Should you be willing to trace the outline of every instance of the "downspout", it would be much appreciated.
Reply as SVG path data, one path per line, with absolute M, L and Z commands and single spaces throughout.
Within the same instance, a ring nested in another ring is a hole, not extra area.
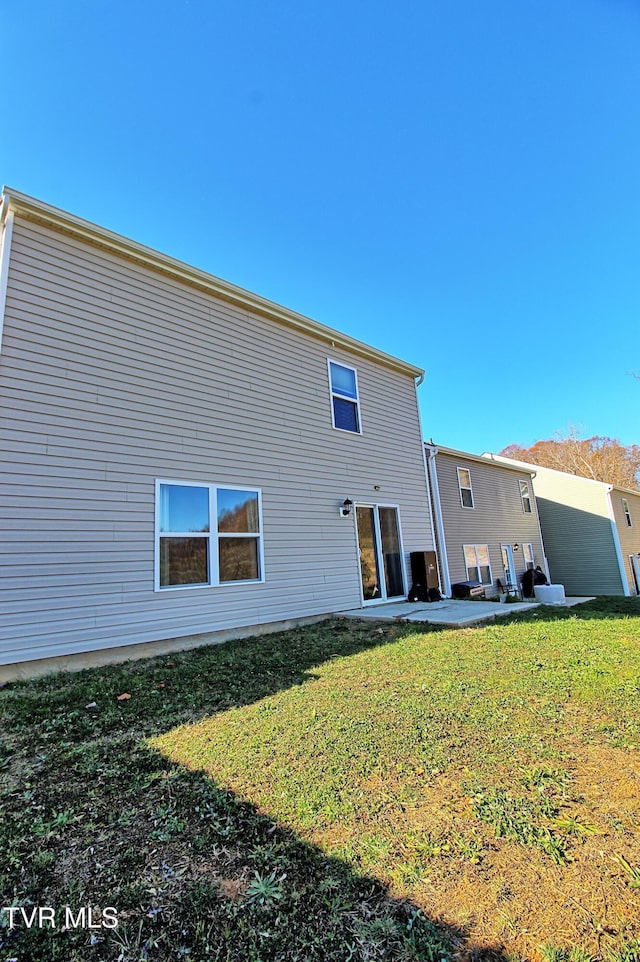
M 428 506 L 432 540 L 437 560 L 438 558 L 438 543 L 436 538 L 432 505 L 432 499 L 430 494 L 429 477 L 425 452 L 425 445 L 423 441 L 423 437 L 422 422 L 417 391 L 418 387 L 424 382 L 424 372 L 415 379 L 416 399 L 416 408 L 419 426 L 420 438 L 420 444 L 422 452 L 422 457 Z M 444 583 L 440 572 L 440 586 L 443 594 L 448 594 L 449 592 L 445 590 L 445 584 L 449 582 L 448 573 L 448 569 L 445 564 L 445 578 Z M 439 509 L 439 499 L 437 503 Z
M 625 570 L 622 552 L 611 495 L 613 489 L 613 485 L 608 485 L 606 495 L 607 502 L 614 546 L 618 563 L 620 577 L 623 590 L 624 596 L 631 596 L 631 591 L 628 582 Z
M 537 502 L 537 497 L 535 491 L 535 486 L 533 482 L 538 472 L 530 472 L 531 476 L 531 487 L 536 509 L 537 527 L 538 525 L 539 536 L 543 554 L 543 560 L 546 577 L 548 582 L 551 583 L 551 578 L 543 537 Z
M 448 558 L 445 538 L 444 527 L 435 459 L 439 449 L 435 446 L 424 444 L 423 449 L 428 452 L 428 464 L 427 468 L 431 491 L 434 511 L 437 529 L 437 545 L 441 559 L 442 592 L 444 596 L 451 597 L 451 584 L 448 563 Z
M 14 214 L 12 210 L 8 209 L 4 219 L 2 237 L 0 243 L 0 352 L 2 345 L 2 336 L 4 324 L 7 294 L 10 252 L 13 228 Z M 1 202 L 3 207 L 8 204 L 8 197 L 4 195 Z

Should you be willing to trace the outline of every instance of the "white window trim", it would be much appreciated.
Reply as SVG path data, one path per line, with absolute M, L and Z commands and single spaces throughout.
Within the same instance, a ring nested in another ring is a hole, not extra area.
M 475 499 L 473 491 L 471 472 L 469 468 L 459 467 L 458 465 L 457 470 L 457 474 L 459 490 L 459 494 L 462 507 L 471 510 L 475 509 Z M 462 493 L 463 489 L 471 491 L 471 505 L 465 505 L 463 500 Z M 468 474 L 469 480 L 469 485 L 462 485 L 460 475 L 460 471 L 464 471 Z
M 471 580 L 469 576 L 469 570 L 466 558 L 466 549 L 470 548 L 474 550 L 476 563 L 474 566 L 478 571 L 478 579 L 484 587 L 493 585 L 493 579 L 489 548 L 488 544 L 463 544 L 463 556 L 465 567 L 467 574 L 467 580 Z M 482 581 L 480 574 L 480 567 L 482 567 L 478 561 L 477 548 L 481 547 L 486 549 L 487 553 L 489 572 L 489 581 L 487 582 Z
M 525 480 L 518 480 L 523 513 L 533 514 L 533 508 L 530 483 Z M 525 501 L 528 501 L 529 505 L 529 510 L 525 506 Z M 526 488 L 526 494 L 524 493 Z
M 155 521 L 154 544 L 154 591 L 164 593 L 169 591 L 214 588 L 224 588 L 229 586 L 261 584 L 265 582 L 263 539 L 262 490 L 251 484 L 237 485 L 220 482 L 188 481 L 181 479 L 162 479 L 155 480 Z M 209 582 L 190 585 L 174 585 L 160 586 L 160 485 L 170 485 L 205 488 L 209 489 L 209 513 L 211 530 L 207 532 L 164 532 L 162 536 L 175 537 L 200 537 L 209 539 Z M 217 529 L 217 493 L 218 489 L 256 492 L 258 499 L 259 525 L 258 532 L 219 533 Z M 220 537 L 244 537 L 258 539 L 258 562 L 260 577 L 256 579 L 244 579 L 237 581 L 219 581 L 218 541 Z
M 348 364 L 334 358 L 327 358 L 327 367 L 329 387 L 332 424 L 333 429 L 352 435 L 361 435 L 363 430 L 360 405 L 360 401 L 357 369 Z M 358 431 L 351 431 L 347 429 L 338 427 L 335 423 L 334 406 L 333 402 L 334 397 L 355 404 L 358 424 Z M 356 399 L 351 397 L 333 389 L 331 371 L 331 364 L 337 365 L 353 372 L 355 383 Z
M 529 562 L 525 555 L 525 549 L 528 548 L 530 552 L 531 556 L 531 563 L 533 568 L 535 568 L 535 557 L 533 547 L 533 543 L 522 543 L 523 560 L 526 571 L 526 566 Z
M 628 501 L 626 498 L 622 498 L 622 506 L 626 521 L 628 527 L 633 527 L 633 523 L 632 520 Z

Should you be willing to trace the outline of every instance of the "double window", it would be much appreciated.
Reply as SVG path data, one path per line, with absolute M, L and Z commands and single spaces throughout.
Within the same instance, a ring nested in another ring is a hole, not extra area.
M 474 502 L 470 470 L 458 467 L 457 472 L 460 496 L 462 506 L 468 508 L 474 508 Z
M 487 545 L 464 545 L 463 548 L 467 575 L 467 579 L 480 582 L 484 585 L 492 585 L 492 579 L 489 554 L 489 550 Z
M 532 505 L 529 484 L 527 481 L 520 480 L 519 483 L 520 494 L 522 503 L 523 513 L 532 513 Z
M 329 360 L 328 365 L 332 407 L 332 422 L 334 428 L 355 433 L 361 433 L 361 426 L 357 379 L 357 373 L 355 369 L 333 361 Z
M 156 486 L 156 589 L 218 585 L 237 582 L 258 582 L 263 580 L 261 512 L 260 490 L 178 481 L 157 481 Z

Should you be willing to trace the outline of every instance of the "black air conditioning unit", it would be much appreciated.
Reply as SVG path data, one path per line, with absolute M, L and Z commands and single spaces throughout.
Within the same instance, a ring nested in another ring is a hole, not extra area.
M 480 581 L 469 580 L 452 584 L 451 588 L 452 594 L 452 598 L 460 600 L 474 598 L 485 598 L 485 592 L 484 587 Z

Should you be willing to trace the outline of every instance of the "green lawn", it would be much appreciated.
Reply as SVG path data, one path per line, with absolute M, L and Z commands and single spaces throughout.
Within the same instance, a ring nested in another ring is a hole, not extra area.
M 640 608 L 639 599 L 601 599 L 572 610 L 541 608 L 482 628 L 450 630 L 340 620 L 228 645 L 6 686 L 0 693 L 0 891 L 3 906 L 56 907 L 57 928 L 8 927 L 8 913 L 0 917 L 0 962 L 119 960 L 256 960 L 503 960 L 632 962 L 640 959 Z M 65 907 L 116 908 L 119 927 L 60 930 Z

